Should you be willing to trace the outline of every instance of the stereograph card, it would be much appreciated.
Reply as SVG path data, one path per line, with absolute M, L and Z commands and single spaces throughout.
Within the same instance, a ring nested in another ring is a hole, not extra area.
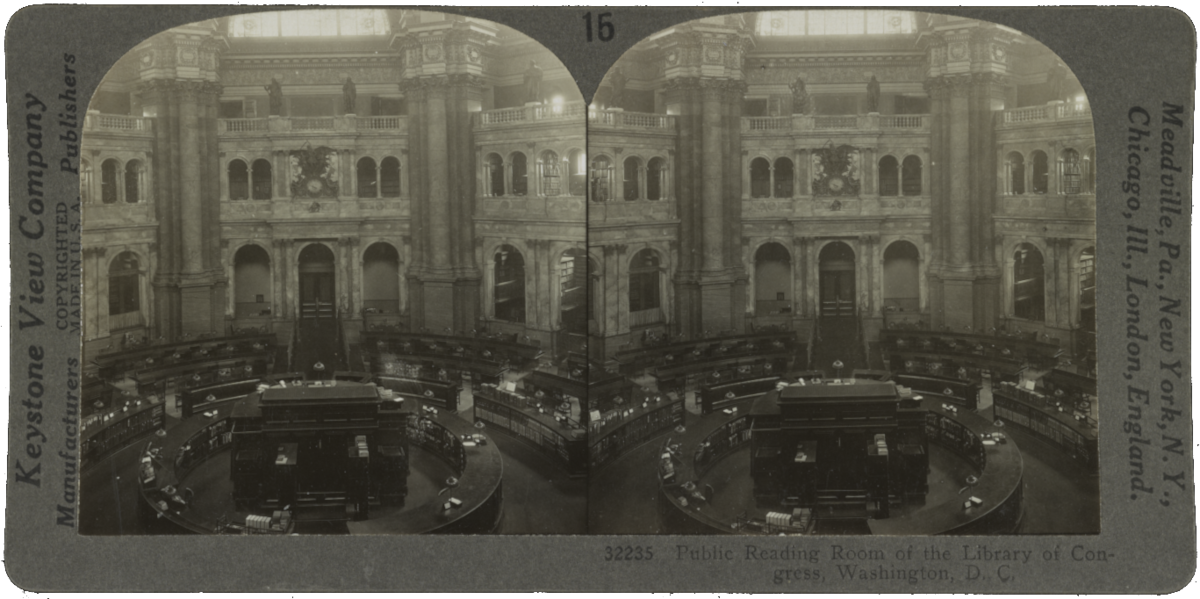
M 1196 543 L 1190 360 L 1190 241 L 1196 30 L 1185 14 L 1168 8 L 442 8 L 42 5 L 16 12 L 6 32 L 10 174 L 11 362 L 5 568 L 14 584 L 29 591 L 685 591 L 911 593 L 1168 593 L 1184 588 L 1196 571 Z

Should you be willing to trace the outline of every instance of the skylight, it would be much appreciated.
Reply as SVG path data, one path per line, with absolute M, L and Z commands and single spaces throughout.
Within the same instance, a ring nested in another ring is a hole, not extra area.
M 811 11 L 771 11 L 760 13 L 756 30 L 759 36 L 797 36 L 883 34 L 907 34 L 916 32 L 916 23 L 913 13 L 907 11 L 885 10 L 813 10 Z
M 233 16 L 229 22 L 229 37 L 268 37 L 371 36 L 388 34 L 390 29 L 385 11 L 381 9 L 318 9 L 310 10 L 270 12 Z

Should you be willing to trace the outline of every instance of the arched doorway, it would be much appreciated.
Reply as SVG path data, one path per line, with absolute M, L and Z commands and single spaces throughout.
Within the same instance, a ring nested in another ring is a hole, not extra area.
M 889 311 L 908 312 L 918 312 L 920 307 L 919 267 L 920 261 L 918 249 L 910 242 L 902 240 L 891 244 L 886 248 L 883 258 L 883 277 L 884 309 Z
M 260 246 L 251 244 L 241 247 L 234 256 L 234 313 L 236 318 L 242 318 L 271 315 L 272 296 L 270 259 L 267 251 Z
M 299 275 L 300 313 L 301 319 L 332 319 L 336 315 L 335 304 L 335 260 L 333 252 L 325 245 L 318 243 L 313 243 L 304 248 L 300 253 L 298 263 Z
M 1013 255 L 1013 317 L 1041 322 L 1045 318 L 1044 297 L 1044 262 L 1042 254 L 1035 246 L 1029 243 L 1023 243 L 1018 246 Z
M 819 255 L 819 287 L 821 316 L 855 316 L 855 299 L 856 295 L 855 278 L 855 258 L 853 250 L 844 242 L 836 241 L 824 246 Z
M 754 265 L 755 315 L 760 317 L 771 315 L 788 314 L 792 312 L 792 274 L 790 254 L 784 246 L 775 242 L 768 242 L 759 247 L 755 254 Z

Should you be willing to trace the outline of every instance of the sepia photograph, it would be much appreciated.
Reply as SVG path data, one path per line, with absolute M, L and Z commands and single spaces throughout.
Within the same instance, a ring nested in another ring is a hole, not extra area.
M 641 40 L 612 66 L 588 109 L 588 244 L 592 290 L 589 316 L 590 398 L 589 532 L 611 534 L 883 535 L 1097 534 L 1100 526 L 1095 326 L 1095 144 L 1088 98 L 1069 68 L 1049 48 L 1013 29 L 978 20 L 898 10 L 809 10 L 729 14 L 682 23 Z
M 1142 7 L 746 7 L 454 6 L 39 5 L 14 10 L 6 30 L 10 192 L 10 399 L 4 571 L 25 592 L 339 592 L 1174 593 L 1194 578 L 1196 536 L 1189 294 L 1196 47 L 1195 24 L 1179 9 Z
M 80 178 L 83 219 L 84 320 L 79 531 L 85 534 L 277 534 L 580 533 L 586 529 L 586 419 L 585 108 L 577 84 L 554 54 L 524 34 L 490 21 L 420 10 L 326 9 L 242 14 L 164 30 L 131 50 L 105 75 L 84 116 Z

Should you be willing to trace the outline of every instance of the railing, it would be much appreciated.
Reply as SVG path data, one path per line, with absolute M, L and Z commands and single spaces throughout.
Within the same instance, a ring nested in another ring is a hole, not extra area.
M 582 102 L 575 102 L 571 103 L 543 105 L 534 106 L 534 120 L 569 119 L 575 118 L 578 119 L 584 115 L 585 108 Z
M 291 119 L 291 125 L 293 130 L 308 131 L 335 130 L 335 121 L 334 117 L 298 117 Z
M 525 121 L 526 110 L 523 106 L 518 108 L 514 108 L 486 111 L 481 113 L 482 124 L 486 125 L 495 124 L 502 124 Z
M 661 129 L 674 129 L 674 120 L 671 116 L 664 115 L 640 113 L 618 113 L 620 123 L 625 126 L 632 127 L 652 128 Z
M 790 130 L 792 127 L 792 121 L 791 117 L 747 117 L 749 130 L 753 131 L 766 130 Z
M 588 112 L 588 121 L 592 125 L 626 127 L 633 128 L 674 130 L 675 126 L 674 116 L 670 115 L 647 113 L 604 110 L 595 109 Z
M 897 129 L 920 128 L 924 126 L 923 117 L 920 115 L 887 115 L 885 116 L 880 116 L 880 127 L 884 129 Z
M 223 119 L 224 131 L 229 132 L 247 132 L 268 131 L 268 119 L 264 118 L 240 118 L 238 119 Z
M 401 128 L 401 118 L 397 116 L 374 116 L 372 117 L 358 117 L 358 121 L 359 129 L 376 130 L 397 130 Z
M 545 104 L 485 111 L 480 114 L 480 124 L 485 127 L 532 121 L 575 119 L 582 121 L 586 110 L 585 105 L 581 102 L 571 102 L 560 104 Z
M 97 130 L 130 131 L 148 132 L 151 128 L 152 119 L 143 117 L 120 115 L 98 114 L 87 114 L 85 118 L 85 129 Z
M 1063 103 L 1059 102 L 1041 106 L 1034 106 L 1003 111 L 1003 124 L 1016 124 L 1051 121 L 1063 119 L 1090 118 L 1090 105 L 1084 102 L 1075 102 Z
M 844 129 L 858 129 L 858 117 L 853 115 L 847 116 L 817 116 L 813 117 L 813 128 L 817 130 Z
M 799 115 L 768 117 L 742 117 L 741 130 L 748 133 L 761 132 L 769 134 L 773 132 L 805 131 L 856 130 L 896 130 L 917 131 L 927 129 L 929 124 L 928 115 Z

